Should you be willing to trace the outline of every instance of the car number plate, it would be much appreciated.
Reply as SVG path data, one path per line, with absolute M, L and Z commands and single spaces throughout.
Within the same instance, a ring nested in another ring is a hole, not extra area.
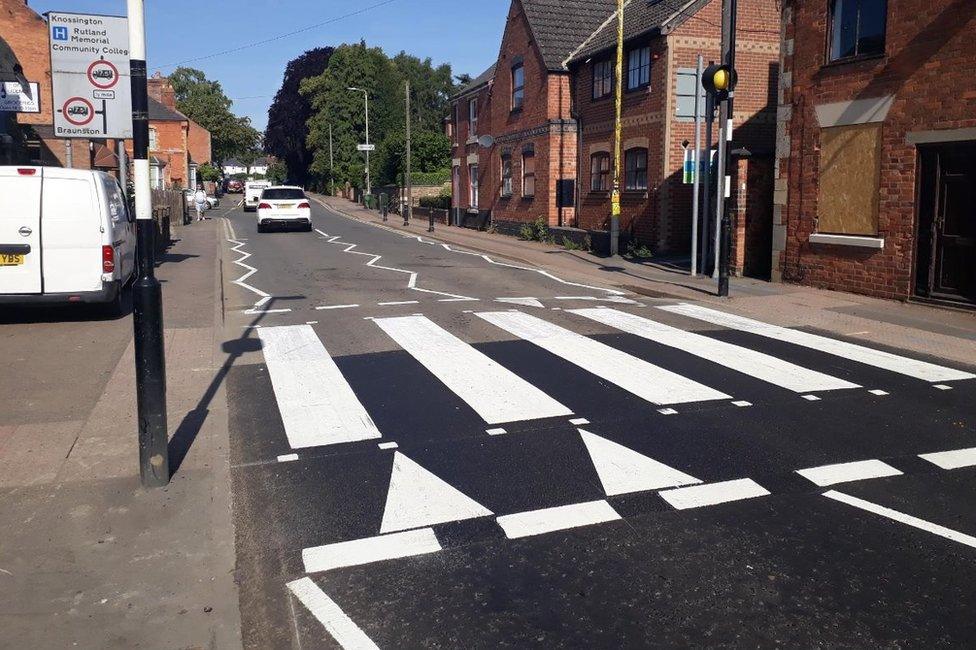
M 25 261 L 25 256 L 21 254 L 0 254 L 0 266 L 16 266 L 23 265 Z
M 277 204 L 276 208 L 281 209 L 291 209 L 293 208 L 295 204 L 289 203 L 285 204 Z

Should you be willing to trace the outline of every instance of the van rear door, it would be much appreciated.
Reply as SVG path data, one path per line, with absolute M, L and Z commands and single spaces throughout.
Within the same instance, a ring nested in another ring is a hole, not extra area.
M 42 177 L 42 169 L 37 167 L 0 167 L 0 294 L 39 294 L 42 290 L 41 276 L 42 260 L 40 229 L 40 208 Z
M 90 171 L 55 168 L 46 168 L 44 174 L 41 223 L 42 231 L 44 293 L 68 293 L 97 291 L 102 289 L 102 256 L 103 234 L 102 211 L 95 183 L 96 176 Z

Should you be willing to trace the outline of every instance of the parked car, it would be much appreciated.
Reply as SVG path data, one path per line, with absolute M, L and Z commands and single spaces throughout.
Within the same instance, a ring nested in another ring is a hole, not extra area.
M 260 233 L 266 232 L 272 226 L 300 226 L 307 231 L 312 231 L 311 206 L 302 188 L 294 186 L 272 186 L 262 191 L 257 209 L 257 228 Z
M 127 308 L 130 283 L 135 273 L 136 233 L 134 215 L 129 211 L 122 188 L 112 176 L 103 172 L 50 167 L 4 166 L 0 168 L 0 304 L 57 303 L 102 303 L 113 313 L 122 314 Z
M 195 190 L 185 189 L 183 191 L 188 206 L 193 207 L 195 203 Z M 214 209 L 220 205 L 220 200 L 213 196 L 207 194 L 207 209 Z
M 244 212 L 251 212 L 256 210 L 262 193 L 265 189 L 271 187 L 271 183 L 267 181 L 247 181 L 245 185 L 244 196 Z
M 239 180 L 234 179 L 227 181 L 225 191 L 227 193 L 242 193 L 244 190 L 244 183 Z

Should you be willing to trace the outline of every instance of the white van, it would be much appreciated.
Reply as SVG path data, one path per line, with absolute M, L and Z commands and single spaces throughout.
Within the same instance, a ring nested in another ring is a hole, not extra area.
M 0 166 L 0 304 L 53 303 L 107 303 L 113 311 L 123 311 L 128 289 L 136 267 L 136 233 L 134 219 L 127 207 L 122 189 L 114 177 L 103 172 L 48 167 Z
M 262 192 L 267 188 L 271 187 L 271 183 L 267 181 L 247 181 L 244 193 L 244 212 L 256 211 L 259 203 Z

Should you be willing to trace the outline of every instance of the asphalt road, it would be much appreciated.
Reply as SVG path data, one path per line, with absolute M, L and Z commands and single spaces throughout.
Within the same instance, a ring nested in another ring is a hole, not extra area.
M 727 321 L 720 314 L 569 283 L 538 272 L 346 219 L 315 205 L 315 232 L 256 233 L 254 214 L 228 214 L 225 302 L 235 362 L 228 375 L 238 566 L 245 645 L 250 648 L 382 647 L 399 648 L 733 646 L 970 646 L 976 645 L 976 451 L 976 426 L 976 382 L 971 369 L 890 350 L 881 355 L 838 338 Z

